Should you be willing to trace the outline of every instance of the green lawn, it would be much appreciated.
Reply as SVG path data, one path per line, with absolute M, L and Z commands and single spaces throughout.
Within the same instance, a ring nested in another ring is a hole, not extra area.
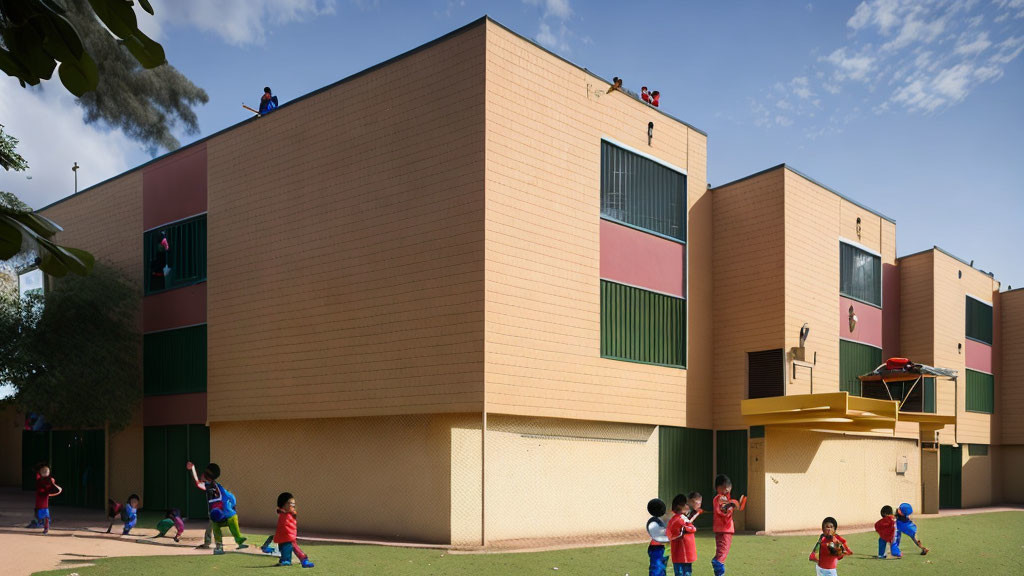
M 441 574 L 466 576 L 551 574 L 566 575 L 647 575 L 647 557 L 645 544 L 536 553 L 472 555 L 452 555 L 439 551 L 353 545 L 304 545 L 303 549 L 317 565 L 316 570 L 342 575 L 370 574 L 411 575 Z M 877 538 L 873 533 L 851 534 L 847 540 L 856 554 L 839 562 L 838 571 L 843 576 L 884 574 L 888 576 L 965 574 L 1004 575 L 1024 575 L 1024 512 L 1001 512 L 986 514 L 923 520 L 919 522 L 919 536 L 932 551 L 927 557 L 916 554 L 912 543 L 905 547 L 903 560 L 880 560 L 868 557 L 877 551 Z M 734 539 L 727 565 L 729 575 L 814 575 L 813 564 L 806 559 L 814 542 L 814 536 L 765 537 L 740 535 Z M 222 556 L 120 558 L 103 560 L 93 567 L 74 570 L 82 576 L 117 575 L 250 574 L 251 568 L 273 567 L 277 558 L 228 553 Z M 698 560 L 693 573 L 711 575 L 710 560 L 713 556 L 714 540 L 710 532 L 698 533 Z M 64 569 L 40 574 L 67 576 L 72 570 Z M 250 542 L 261 542 L 263 537 L 251 536 Z M 296 564 L 291 571 L 301 570 Z

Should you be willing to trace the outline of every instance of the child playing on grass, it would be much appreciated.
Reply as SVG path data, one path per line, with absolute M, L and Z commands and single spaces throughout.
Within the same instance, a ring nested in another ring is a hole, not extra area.
M 837 576 L 836 568 L 837 562 L 845 556 L 853 554 L 845 539 L 837 534 L 838 523 L 833 517 L 826 517 L 822 523 L 822 534 L 817 541 L 808 559 L 816 562 L 816 576 Z
M 126 501 L 121 511 L 121 518 L 124 523 L 122 535 L 128 535 L 137 522 L 137 515 L 139 507 L 139 496 L 135 494 L 131 494 Z
M 203 479 L 200 480 L 192 462 L 186 462 L 186 468 L 191 471 L 196 487 L 205 491 L 207 497 L 212 530 L 215 542 L 214 554 L 224 554 L 222 528 L 228 527 L 239 549 L 249 548 L 244 543 L 247 539 L 241 536 L 235 509 L 236 503 L 235 497 L 216 481 L 220 476 L 220 467 L 214 463 L 210 463 L 203 472 Z
M 895 541 L 896 528 L 895 525 L 896 522 L 892 506 L 886 505 L 880 510 L 881 519 L 875 523 L 875 530 L 879 537 L 878 542 L 878 558 L 882 559 L 886 559 L 886 545 L 889 544 L 893 558 L 901 558 L 901 553 L 899 547 Z
M 909 536 L 915 544 L 921 551 L 921 555 L 928 555 L 929 549 L 925 547 L 917 537 L 917 525 L 909 518 L 913 513 L 913 509 L 909 503 L 901 503 L 897 509 L 896 518 L 896 531 L 894 544 L 897 551 L 900 547 L 902 534 Z
M 659 498 L 648 501 L 647 509 L 650 516 L 647 526 L 648 533 L 652 538 L 648 546 L 649 566 L 649 576 L 666 576 L 666 560 L 664 542 L 668 541 L 666 535 L 666 527 L 661 518 L 666 512 L 666 503 Z
M 297 545 L 297 514 L 294 497 L 291 493 L 285 492 L 279 495 L 277 501 L 277 510 L 278 518 L 276 532 L 266 540 L 260 550 L 271 555 L 275 550 L 270 546 L 271 542 L 278 543 L 280 550 L 280 559 L 277 565 L 284 566 L 291 566 L 292 551 L 300 560 L 302 568 L 311 568 L 315 566 Z
M 62 492 L 62 488 L 56 484 L 55 479 L 50 475 L 51 471 L 47 464 L 41 463 L 36 467 L 35 500 L 35 506 L 33 519 L 28 527 L 31 528 L 43 527 L 43 535 L 48 534 L 51 518 L 49 510 L 49 497 L 58 495 Z
M 735 531 L 733 520 L 734 511 L 745 507 L 746 497 L 744 496 L 738 501 L 731 499 L 732 482 L 727 475 L 719 474 L 715 480 L 716 495 L 712 501 L 713 521 L 713 530 L 716 542 L 716 553 L 711 562 L 715 576 L 722 576 L 726 573 L 725 563 L 731 547 L 732 538 Z
M 180 510 L 176 508 L 172 508 L 166 512 L 165 518 L 159 521 L 157 525 L 158 533 L 157 538 L 165 536 L 172 527 L 176 527 L 176 534 L 173 538 L 174 542 L 179 542 L 180 538 L 184 531 L 184 525 L 180 514 Z
M 697 559 L 695 536 L 696 528 L 692 522 L 690 514 L 701 508 L 702 496 L 697 492 L 692 492 L 688 495 L 679 494 L 673 500 L 673 510 L 675 514 L 669 523 L 666 535 L 670 540 L 671 546 L 671 556 L 674 576 L 692 576 L 692 565 Z

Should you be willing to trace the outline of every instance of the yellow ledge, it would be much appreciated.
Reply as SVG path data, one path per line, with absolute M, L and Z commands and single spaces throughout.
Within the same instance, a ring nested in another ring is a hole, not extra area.
M 842 431 L 862 431 L 895 430 L 897 421 L 918 422 L 923 430 L 935 430 L 956 422 L 956 416 L 913 412 L 899 412 L 899 405 L 897 401 L 850 396 L 847 391 L 798 395 L 742 400 L 741 405 L 741 415 L 748 426 L 764 425 L 806 429 L 820 429 Z

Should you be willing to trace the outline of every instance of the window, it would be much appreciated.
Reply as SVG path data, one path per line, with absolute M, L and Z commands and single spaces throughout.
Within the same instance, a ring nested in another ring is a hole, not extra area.
M 967 369 L 966 372 L 966 411 L 992 414 L 994 410 L 994 378 L 992 375 Z
M 881 292 L 881 264 L 880 257 L 849 244 L 840 242 L 840 291 L 841 295 L 879 307 L 882 305 Z
M 922 411 L 928 413 L 936 413 L 936 378 L 924 378 L 923 381 L 924 388 L 923 409 Z
M 984 444 L 968 444 L 968 452 L 969 456 L 989 456 L 989 446 Z
M 785 378 L 784 355 L 782 349 L 748 352 L 748 399 L 782 396 L 785 394 Z
M 154 293 L 195 283 L 206 280 L 206 215 L 200 216 L 151 230 L 144 234 L 144 246 L 146 278 L 145 282 L 146 294 Z
M 865 397 L 884 400 L 892 399 L 902 403 L 901 411 L 908 412 L 918 412 L 935 413 L 935 403 L 934 394 L 935 378 L 923 378 L 918 382 L 911 381 L 901 382 L 889 382 L 887 391 L 885 384 L 872 382 L 863 386 L 861 394 Z
M 601 216 L 674 239 L 685 242 L 686 238 L 686 176 L 659 163 L 602 140 L 601 151 Z
M 601 279 L 601 357 L 685 368 L 686 311 L 684 299 L 665 295 L 608 281 Z
M 839 386 L 841 391 L 846 391 L 855 396 L 862 396 L 862 384 L 858 377 L 874 370 L 882 363 L 882 350 L 873 346 L 845 340 L 839 340 L 840 350 L 839 363 L 840 379 Z
M 205 392 L 207 388 L 207 325 L 201 325 L 144 335 L 143 360 L 144 394 L 148 396 L 157 395 Z
M 991 345 L 993 342 L 993 306 L 968 296 L 966 298 L 966 337 Z

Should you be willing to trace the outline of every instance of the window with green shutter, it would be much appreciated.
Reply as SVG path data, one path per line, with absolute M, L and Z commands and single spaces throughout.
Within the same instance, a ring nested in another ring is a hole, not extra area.
M 994 412 L 994 379 L 993 375 L 966 369 L 966 410 L 972 412 L 986 413 L 990 414 Z
M 966 300 L 966 337 L 991 345 L 993 342 L 993 310 L 992 306 L 967 295 Z
M 873 346 L 845 340 L 840 340 L 840 355 L 839 360 L 840 382 L 840 391 L 846 391 L 855 396 L 862 396 L 861 381 L 857 378 L 872 371 L 882 363 L 882 350 Z
M 206 215 L 196 217 L 153 229 L 144 233 L 145 277 L 145 294 L 151 294 L 170 289 L 197 283 L 206 280 L 206 232 Z
M 616 221 L 684 242 L 686 241 L 686 216 L 687 196 L 685 175 L 651 159 L 616 146 L 606 141 L 601 142 L 601 217 Z
M 881 286 L 881 264 L 880 257 L 850 244 L 840 241 L 840 294 L 847 297 L 879 307 L 882 305 Z
M 207 325 L 189 327 L 144 335 L 143 360 L 144 394 L 148 396 L 155 395 L 205 392 L 207 388 Z
M 607 358 L 685 368 L 686 308 L 684 299 L 665 295 L 601 279 L 601 356 Z

